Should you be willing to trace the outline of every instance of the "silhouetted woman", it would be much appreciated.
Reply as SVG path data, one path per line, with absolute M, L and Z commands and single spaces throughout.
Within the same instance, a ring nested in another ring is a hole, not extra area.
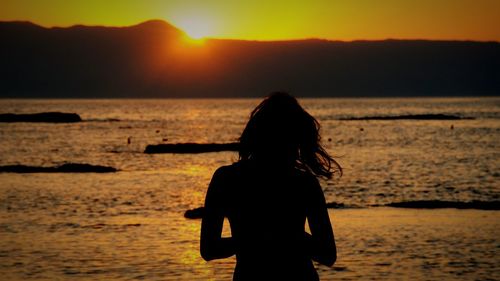
M 273 93 L 254 109 L 240 139 L 239 161 L 231 165 L 220 167 L 214 174 L 208 189 L 205 201 L 205 211 L 202 223 L 200 248 L 202 257 L 207 261 L 229 257 L 236 254 L 237 262 L 233 280 L 319 280 L 311 260 L 330 266 L 336 261 L 336 249 L 333 232 L 326 206 L 324 195 L 316 177 L 331 178 L 333 170 L 341 172 L 341 168 L 320 144 L 319 123 L 301 107 L 295 98 L 285 93 Z M 221 238 L 224 217 L 228 217 L 232 237 Z M 305 232 L 306 218 L 308 222 L 311 234 Z

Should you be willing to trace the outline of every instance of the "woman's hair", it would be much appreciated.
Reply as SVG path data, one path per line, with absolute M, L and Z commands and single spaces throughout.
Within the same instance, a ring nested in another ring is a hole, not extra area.
M 240 142 L 239 157 L 240 161 L 255 159 L 266 159 L 270 156 L 291 160 L 299 168 L 310 172 L 316 176 L 320 177 L 331 178 L 334 172 L 339 172 L 342 176 L 342 168 L 326 151 L 322 146 L 320 142 L 321 138 L 319 133 L 320 127 L 318 121 L 303 109 L 295 98 L 284 92 L 275 92 L 270 95 L 255 108 L 252 112 L 249 120 L 240 138 Z

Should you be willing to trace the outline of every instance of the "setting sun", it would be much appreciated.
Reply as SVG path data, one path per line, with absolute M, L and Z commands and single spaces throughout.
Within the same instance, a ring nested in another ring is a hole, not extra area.
M 198 40 L 213 34 L 213 29 L 211 24 L 208 20 L 198 17 L 189 17 L 180 19 L 175 23 L 178 27 L 187 33 L 187 35 L 193 39 Z
M 243 1 L 164 0 L 127 1 L 113 0 L 104 1 L 94 0 L 77 0 L 71 1 L 49 0 L 1 0 L 0 21 L 29 21 L 45 27 L 67 27 L 75 25 L 131 26 L 152 19 L 161 19 L 185 31 L 193 38 L 208 37 L 222 39 L 255 40 L 280 40 L 314 38 L 349 41 L 356 40 L 410 39 L 500 41 L 500 29 L 494 27 L 500 26 L 498 14 L 500 10 L 500 0 L 438 0 L 404 1 L 397 0 L 375 1 L 366 0 L 350 1 L 328 0 L 304 1 L 297 0 L 283 1 L 267 1 L 263 0 Z

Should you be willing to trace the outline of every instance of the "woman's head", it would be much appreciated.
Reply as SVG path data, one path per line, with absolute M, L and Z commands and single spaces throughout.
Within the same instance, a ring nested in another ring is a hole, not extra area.
M 343 172 L 339 164 L 327 153 L 320 143 L 321 138 L 319 132 L 320 126 L 316 119 L 304 110 L 295 98 L 288 94 L 283 92 L 277 92 L 271 94 L 252 111 L 250 118 L 240 138 L 240 150 L 239 152 L 240 160 L 259 160 L 273 163 L 277 161 L 292 164 L 309 171 L 318 176 L 329 178 L 332 176 L 332 165 L 336 171 Z

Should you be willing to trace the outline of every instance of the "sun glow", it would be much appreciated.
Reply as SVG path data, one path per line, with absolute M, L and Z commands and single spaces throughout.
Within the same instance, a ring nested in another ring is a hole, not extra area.
M 191 17 L 183 18 L 177 21 L 177 26 L 181 29 L 186 32 L 188 36 L 192 38 L 195 41 L 204 38 L 213 34 L 213 27 L 210 21 L 200 17 L 195 17 Z
M 191 36 L 192 35 L 186 34 L 183 38 L 184 42 L 190 45 L 199 46 L 204 45 L 205 41 L 205 37 L 196 38 Z

